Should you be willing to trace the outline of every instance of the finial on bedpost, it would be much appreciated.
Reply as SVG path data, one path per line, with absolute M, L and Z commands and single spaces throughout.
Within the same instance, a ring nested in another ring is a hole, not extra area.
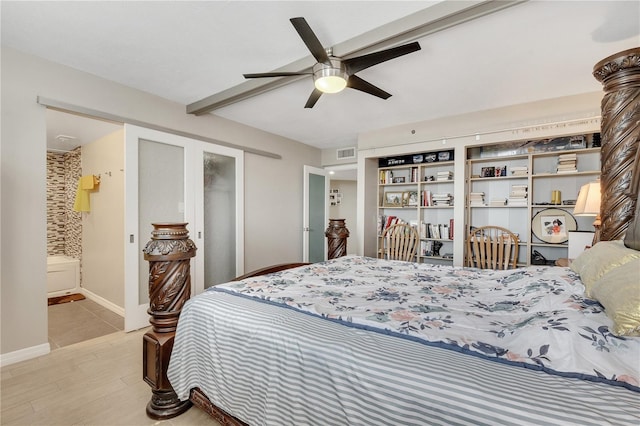
M 327 237 L 328 247 L 328 259 L 332 259 L 344 256 L 347 254 L 347 239 L 349 236 L 349 231 L 346 227 L 345 223 L 345 219 L 329 219 L 329 225 L 325 232 L 325 236 Z
M 190 266 L 190 258 L 195 256 L 196 246 L 189 238 L 185 223 L 154 223 L 151 239 L 143 250 L 145 260 L 149 261 L 149 294 L 150 306 L 148 310 L 153 328 L 143 336 L 143 379 L 152 387 L 152 397 L 146 408 L 147 415 L 152 419 L 161 420 L 171 418 L 180 415 L 191 407 L 191 401 L 179 401 L 166 375 L 173 346 L 174 338 L 179 316 L 184 303 L 189 299 L 191 287 Z

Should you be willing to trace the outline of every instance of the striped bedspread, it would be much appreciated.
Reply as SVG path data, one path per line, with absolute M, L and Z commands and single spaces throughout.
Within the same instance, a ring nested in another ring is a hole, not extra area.
M 168 374 L 170 381 L 181 399 L 188 399 L 190 388 L 198 387 L 219 407 L 251 425 L 442 425 L 548 424 L 613 425 L 640 424 L 640 393 L 620 386 L 551 374 L 527 368 L 517 363 L 512 365 L 438 346 L 426 345 L 417 340 L 398 337 L 394 332 L 374 332 L 369 327 L 345 326 L 346 321 L 327 315 L 328 319 L 304 309 L 298 309 L 293 301 L 284 302 L 262 290 L 260 298 L 234 293 L 246 286 L 255 289 L 265 285 L 265 278 L 258 277 L 216 288 L 190 300 L 181 315 Z M 389 265 L 367 258 L 348 258 L 315 265 L 313 274 L 318 275 L 318 268 L 338 267 L 345 262 L 376 262 L 376 267 L 403 268 L 402 262 L 393 262 Z M 274 274 L 271 278 L 282 283 L 301 273 L 300 269 Z M 340 276 L 334 270 L 333 283 Z

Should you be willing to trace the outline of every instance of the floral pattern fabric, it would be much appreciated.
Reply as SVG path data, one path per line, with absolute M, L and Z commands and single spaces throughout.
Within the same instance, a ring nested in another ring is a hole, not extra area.
M 212 287 L 209 291 L 224 291 L 241 294 L 352 325 L 371 329 L 511 364 L 532 367 L 552 373 L 617 384 L 640 392 L 640 338 L 617 337 L 609 331 L 612 324 L 602 306 L 584 296 L 584 288 L 577 275 L 568 268 L 537 266 L 505 271 L 477 269 L 382 260 L 357 256 L 346 256 L 337 259 Z

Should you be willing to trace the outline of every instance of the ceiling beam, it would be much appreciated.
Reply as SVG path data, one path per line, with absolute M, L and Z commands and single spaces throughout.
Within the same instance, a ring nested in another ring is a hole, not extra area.
M 374 52 L 418 40 L 429 35 L 524 2 L 529 0 L 471 0 L 467 1 L 443 1 L 427 8 L 336 45 L 332 47 L 333 55 L 344 59 Z M 303 75 L 298 77 L 283 77 L 252 79 L 190 104 L 185 108 L 188 114 L 202 115 L 223 107 L 267 92 L 309 76 Z M 308 72 L 317 61 L 310 55 L 304 58 L 272 71 L 273 72 Z

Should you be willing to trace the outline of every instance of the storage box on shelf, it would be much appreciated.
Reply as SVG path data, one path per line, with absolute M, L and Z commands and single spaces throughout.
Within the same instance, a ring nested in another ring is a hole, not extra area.
M 453 171 L 455 163 L 451 160 L 435 161 L 427 163 L 379 168 L 378 215 L 378 235 L 380 236 L 384 228 L 397 221 L 408 222 L 418 229 L 421 241 L 416 260 L 420 262 L 441 263 L 451 263 L 453 259 L 453 238 L 454 178 Z M 429 158 L 427 153 L 418 158 Z M 454 158 L 451 151 L 449 158 Z
M 520 249 L 518 265 L 523 266 L 535 263 L 553 263 L 553 260 L 567 256 L 568 232 L 577 229 L 591 231 L 593 218 L 576 217 L 572 216 L 573 206 L 581 186 L 598 178 L 600 173 L 600 147 L 586 148 L 592 144 L 592 135 L 580 135 L 540 141 L 510 143 L 488 147 L 475 147 L 467 149 L 466 186 L 466 229 L 487 225 L 498 225 L 509 229 L 520 237 Z M 510 152 L 503 147 L 518 147 L 528 145 L 526 154 L 516 149 Z M 492 152 L 494 156 L 487 156 L 485 152 Z

